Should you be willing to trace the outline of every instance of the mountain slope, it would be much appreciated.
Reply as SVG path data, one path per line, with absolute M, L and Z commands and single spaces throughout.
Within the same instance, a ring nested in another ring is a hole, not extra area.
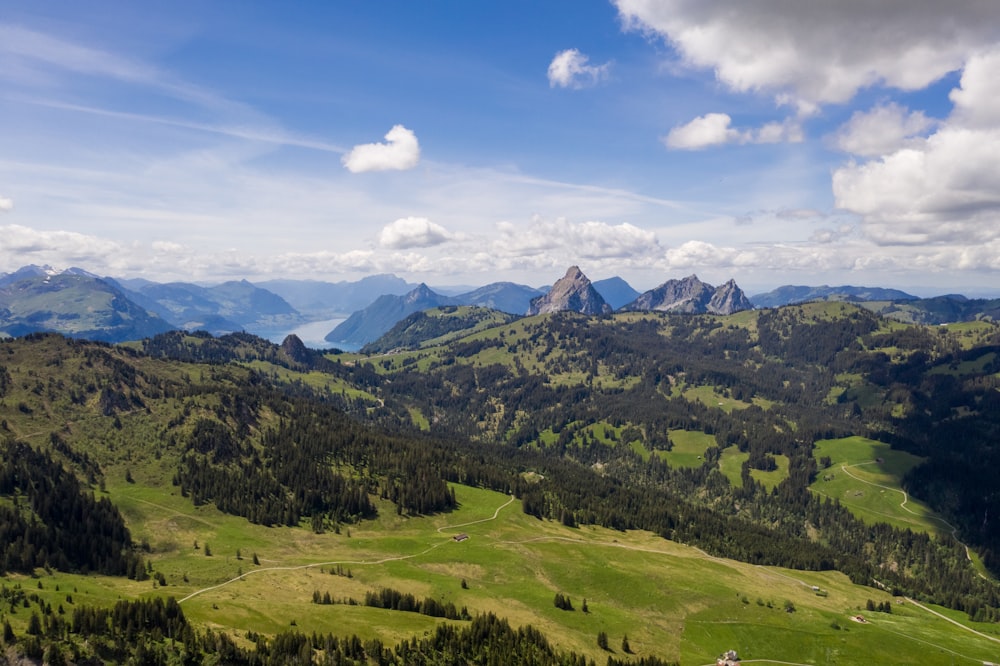
M 572 311 L 590 315 L 611 313 L 612 309 L 595 289 L 590 281 L 577 266 L 571 266 L 563 277 L 556 281 L 548 292 L 531 300 L 527 315 L 533 315 L 565 311 Z
M 256 286 L 245 280 L 228 282 L 208 287 L 180 282 L 162 284 L 144 281 L 124 281 L 118 284 L 131 298 L 145 307 L 155 312 L 178 328 L 190 330 L 204 330 L 218 334 L 272 325 L 276 322 L 282 322 L 290 326 L 301 320 L 299 313 L 288 303 L 278 295 Z
M 386 353 L 394 350 L 419 348 L 426 343 L 441 344 L 450 339 L 456 339 L 479 331 L 509 323 L 518 317 L 495 309 L 472 306 L 445 306 L 415 312 L 398 322 L 387 332 L 376 340 L 362 347 L 362 353 Z
M 494 309 L 506 313 L 520 315 L 527 311 L 532 299 L 542 295 L 542 291 L 528 286 L 507 282 L 497 282 L 454 297 L 455 301 L 464 305 L 468 305 Z
M 592 282 L 595 289 L 613 309 L 618 309 L 636 299 L 641 294 L 636 290 L 622 278 L 616 276 L 611 278 L 596 281 Z
M 0 287 L 0 331 L 12 336 L 18 336 L 37 331 L 59 332 L 69 336 L 111 342 L 140 339 L 170 330 L 174 326 L 136 304 L 112 283 L 78 270 L 54 274 L 50 271 L 28 270 L 8 277 L 4 286 Z
M 408 315 L 418 311 L 445 305 L 456 305 L 456 299 L 442 296 L 434 292 L 423 283 L 416 288 L 403 296 L 387 295 L 381 296 L 370 305 L 362 310 L 356 312 L 325 336 L 325 340 L 333 344 L 351 348 L 357 348 L 377 339 L 391 329 L 395 324 Z

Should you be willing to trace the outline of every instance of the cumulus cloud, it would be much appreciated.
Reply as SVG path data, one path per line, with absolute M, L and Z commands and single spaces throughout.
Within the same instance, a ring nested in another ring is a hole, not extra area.
M 0 196 L 0 213 L 7 212 L 13 209 L 13 200 L 7 197 Z
M 520 227 L 505 221 L 497 226 L 502 238 L 494 244 L 497 254 L 526 256 L 563 251 L 565 256 L 592 259 L 616 258 L 623 259 L 649 255 L 658 251 L 659 243 L 654 233 L 627 223 L 613 225 L 598 221 L 588 221 L 573 224 L 564 218 L 549 220 L 536 217 L 528 227 Z
M 413 168 L 418 164 L 420 156 L 420 150 L 417 138 L 414 132 L 401 125 L 395 125 L 385 136 L 386 143 L 363 144 L 356 146 L 346 155 L 342 159 L 344 166 L 353 173 L 372 171 L 397 170 L 405 170 Z
M 68 231 L 58 231 L 38 230 L 20 225 L 0 226 L 0 264 L 15 267 L 31 263 L 69 266 L 81 264 L 105 266 L 117 255 L 126 254 L 120 244 L 110 240 Z
M 726 113 L 711 113 L 698 117 L 687 123 L 673 128 L 662 140 L 669 149 L 684 150 L 696 150 L 731 143 L 759 143 L 800 142 L 802 138 L 801 128 L 797 123 L 790 121 L 769 123 L 757 129 L 738 130 L 732 126 L 732 118 Z
M 425 218 L 419 217 L 400 218 L 386 226 L 378 233 L 378 242 L 381 247 L 396 249 L 427 247 L 439 245 L 453 238 L 452 234 L 443 227 Z
M 589 57 L 574 48 L 562 51 L 556 54 L 548 68 L 548 79 L 551 87 L 573 88 L 577 89 L 595 85 L 607 78 L 611 62 L 600 65 L 589 65 Z
M 859 111 L 854 113 L 849 121 L 841 128 L 836 137 L 836 144 L 839 149 L 855 155 L 867 157 L 883 155 L 904 147 L 916 145 L 923 138 L 919 136 L 935 123 L 920 111 L 911 112 L 898 104 L 890 102 L 886 104 L 881 104 L 866 112 Z
M 970 128 L 988 128 L 1000 126 L 1000 77 L 996 76 L 1000 68 L 1000 47 L 977 54 L 970 59 L 963 70 L 959 88 L 952 90 L 949 96 L 955 106 L 953 121 Z
M 864 162 L 852 162 L 834 171 L 833 190 L 837 206 L 861 216 L 863 229 L 867 236 L 880 244 L 946 244 L 951 243 L 982 244 L 1000 239 L 1000 113 L 994 97 L 1000 90 L 995 78 L 985 74 L 987 68 L 1000 64 L 1000 49 L 973 57 L 963 72 L 960 85 L 950 94 L 956 108 L 927 139 Z
M 664 38 L 688 67 L 712 70 L 719 81 L 733 91 L 772 93 L 778 102 L 795 104 L 802 112 L 814 111 L 819 104 L 848 102 L 860 89 L 882 84 L 902 90 L 918 90 L 960 68 L 968 57 L 996 40 L 1000 6 L 988 0 L 956 0 L 948 3 L 893 0 L 837 2 L 788 2 L 784 0 L 699 0 L 614 0 L 625 26 Z
M 673 128 L 663 140 L 668 148 L 686 150 L 695 150 L 711 146 L 741 141 L 743 134 L 731 126 L 732 119 L 728 114 L 720 113 L 710 113 L 694 119 L 686 124 Z

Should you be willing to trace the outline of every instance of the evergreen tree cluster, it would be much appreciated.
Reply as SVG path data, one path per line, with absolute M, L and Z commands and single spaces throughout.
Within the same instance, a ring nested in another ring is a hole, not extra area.
M 0 571 L 30 572 L 35 568 L 49 566 L 63 570 L 85 573 L 90 572 L 126 576 L 140 580 L 148 576 L 141 557 L 133 548 L 129 531 L 116 507 L 105 497 L 97 499 L 89 492 L 84 490 L 76 477 L 67 471 L 47 453 L 39 452 L 27 444 L 16 441 L 7 441 L 0 445 L 0 496 L 14 497 L 13 506 L 0 505 Z

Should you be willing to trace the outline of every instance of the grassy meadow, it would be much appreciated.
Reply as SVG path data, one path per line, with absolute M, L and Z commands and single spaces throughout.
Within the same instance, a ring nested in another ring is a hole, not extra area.
M 460 508 L 449 514 L 407 519 L 383 504 L 378 520 L 341 528 L 340 533 L 315 534 L 304 528 L 266 528 L 220 513 L 211 505 L 195 507 L 173 487 L 122 483 L 109 483 L 107 493 L 121 507 L 138 540 L 149 542 L 154 570 L 163 573 L 168 586 L 114 578 L 38 572 L 37 579 L 13 575 L 4 582 L 29 587 L 56 607 L 154 595 L 174 595 L 192 621 L 226 632 L 243 642 L 248 630 L 271 634 L 288 628 L 374 638 L 390 643 L 431 630 L 441 620 L 417 614 L 340 604 L 312 604 L 313 591 L 328 592 L 334 600 L 363 599 L 366 591 L 387 587 L 467 608 L 471 614 L 493 611 L 517 625 L 530 624 L 542 630 L 558 647 L 584 653 L 601 663 L 605 654 L 596 644 L 597 632 L 606 631 L 612 651 L 622 657 L 621 642 L 625 635 L 636 657 L 653 655 L 691 665 L 711 663 L 723 650 L 737 649 L 743 659 L 804 664 L 863 663 L 982 663 L 1000 650 L 1000 636 L 993 625 L 975 626 L 956 613 L 951 618 L 987 635 L 979 635 L 877 590 L 853 585 L 840 573 L 792 571 L 713 558 L 701 551 L 642 532 L 619 532 L 597 527 L 569 528 L 522 514 L 519 502 L 492 491 L 456 486 Z M 893 614 L 864 612 L 866 600 L 893 601 Z M 557 592 L 570 597 L 574 611 L 557 610 L 552 601 Z M 22 613 L 9 616 L 17 632 L 28 618 Z M 850 618 L 863 612 L 869 622 L 861 625 Z
M 814 493 L 837 499 L 855 515 L 868 522 L 885 522 L 897 527 L 932 533 L 951 533 L 952 529 L 929 508 L 903 491 L 900 481 L 907 472 L 923 460 L 906 452 L 892 449 L 886 444 L 857 436 L 831 440 L 820 440 L 815 443 L 814 456 L 819 460 L 828 457 L 832 464 L 825 470 L 821 464 L 816 480 L 810 487 Z

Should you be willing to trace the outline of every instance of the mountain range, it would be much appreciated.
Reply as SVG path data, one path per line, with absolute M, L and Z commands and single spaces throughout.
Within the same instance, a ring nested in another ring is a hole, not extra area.
M 383 295 L 366 308 L 357 312 L 330 332 L 325 339 L 332 344 L 351 348 L 366 347 L 387 333 L 408 315 L 433 308 L 462 305 L 496 309 L 513 314 L 525 313 L 529 316 L 564 311 L 571 311 L 589 315 L 611 314 L 616 309 L 577 266 L 573 266 L 545 292 L 507 283 L 499 283 L 455 297 L 442 296 L 422 284 L 407 294 L 400 296 Z M 631 298 L 617 309 L 624 311 L 659 311 L 692 314 L 729 314 L 754 307 L 733 280 L 717 288 L 702 282 L 693 275 L 681 280 L 669 280 L 655 289 L 639 294 L 620 278 L 602 281 L 601 285 L 616 303 Z M 493 306 L 501 292 L 505 295 L 504 301 L 511 309 L 507 310 Z M 525 309 L 523 300 L 536 293 Z M 370 349 L 383 349 L 388 345 L 378 345 Z M 473 315 L 467 321 L 477 321 Z
M 147 280 L 100 277 L 76 267 L 61 271 L 45 266 L 27 266 L 0 277 L 0 335 L 18 336 L 37 331 L 51 331 L 74 337 L 114 342 L 144 338 L 170 329 L 204 330 L 214 334 L 243 331 L 279 338 L 298 325 L 351 315 L 325 336 L 331 345 L 355 349 L 374 341 L 410 314 L 430 308 L 461 305 L 476 306 L 512 315 L 567 310 L 596 314 L 618 310 L 726 314 L 755 307 L 774 307 L 815 300 L 851 301 L 887 317 L 908 323 L 935 324 L 981 319 L 1000 320 L 1000 299 L 969 299 L 957 294 L 922 299 L 896 289 L 850 286 L 786 286 L 748 298 L 732 279 L 717 288 L 693 276 L 669 280 L 642 295 L 619 276 L 592 282 L 575 265 L 551 287 L 535 287 L 500 281 L 456 295 L 454 288 L 436 291 L 424 284 L 412 284 L 392 274 L 373 275 L 353 282 L 326 282 L 311 280 L 273 280 L 254 284 L 242 279 L 208 286 L 184 282 L 158 283 Z

